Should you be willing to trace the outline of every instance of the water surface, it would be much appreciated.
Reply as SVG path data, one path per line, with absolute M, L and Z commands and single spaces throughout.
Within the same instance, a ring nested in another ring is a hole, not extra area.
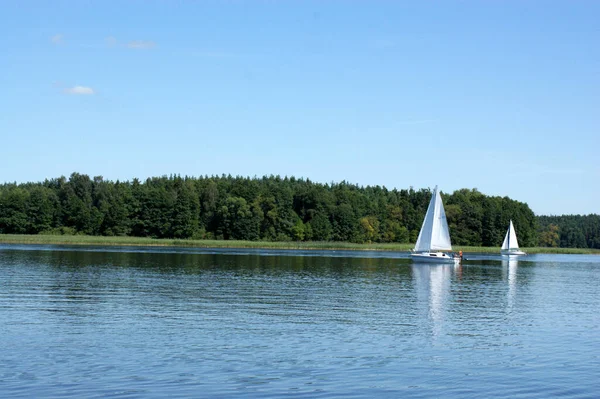
M 600 257 L 591 255 L 530 255 L 518 261 L 474 257 L 459 267 L 440 265 L 412 265 L 406 253 L 338 251 L 210 250 L 166 248 L 122 248 L 1 245 L 0 254 L 0 397 L 116 397 L 120 398 L 185 397 L 448 397 L 597 398 L 600 391 Z

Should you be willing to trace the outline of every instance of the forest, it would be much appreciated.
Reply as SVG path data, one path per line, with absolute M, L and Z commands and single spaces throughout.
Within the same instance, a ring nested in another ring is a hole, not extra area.
M 600 249 L 600 215 L 594 214 L 589 215 L 538 216 L 538 227 L 539 233 L 538 240 L 539 246 L 548 247 L 577 248 L 589 248 Z
M 148 178 L 144 181 L 109 181 L 100 176 L 91 178 L 85 174 L 73 173 L 69 178 L 61 177 L 34 183 L 7 183 L 0 186 L 0 234 L 74 234 L 163 238 L 222 239 L 280 241 L 336 241 L 362 243 L 381 242 L 412 243 L 416 241 L 431 195 L 431 189 L 389 189 L 378 186 L 360 186 L 344 182 L 324 184 L 291 177 L 267 176 L 259 178 L 223 176 L 183 177 L 177 175 Z M 600 219 L 598 215 L 580 216 L 536 216 L 527 204 L 506 197 L 488 196 L 475 189 L 462 189 L 451 193 L 442 193 L 453 244 L 476 246 L 500 246 L 511 218 L 522 247 L 541 246 L 600 248 Z

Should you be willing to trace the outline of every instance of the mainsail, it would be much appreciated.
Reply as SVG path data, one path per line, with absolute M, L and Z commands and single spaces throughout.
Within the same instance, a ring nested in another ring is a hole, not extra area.
M 519 247 L 516 235 L 512 221 L 511 219 L 510 221 L 509 228 L 504 239 L 501 249 L 503 250 L 518 249 L 519 249 Z
M 426 215 L 415 246 L 414 251 L 419 252 L 442 251 L 452 251 L 448 225 L 444 209 L 441 196 L 436 186 L 429 204 Z

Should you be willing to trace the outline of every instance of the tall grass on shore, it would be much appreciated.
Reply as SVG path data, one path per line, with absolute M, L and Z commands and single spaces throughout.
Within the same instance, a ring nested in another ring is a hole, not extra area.
M 372 243 L 362 244 L 343 242 L 280 242 L 258 241 L 214 240 L 160 239 L 141 237 L 120 237 L 73 235 L 0 235 L 0 243 L 11 244 L 65 245 L 92 245 L 115 246 L 162 246 L 206 248 L 235 248 L 280 249 L 323 250 L 352 250 L 375 251 L 410 251 L 415 244 L 385 243 Z M 551 248 L 536 247 L 522 249 L 530 254 L 541 253 L 574 254 L 600 254 L 600 250 L 575 248 Z M 453 246 L 455 251 L 461 250 L 465 253 L 500 253 L 500 247 Z
M 323 250 L 327 249 L 336 250 L 377 250 L 400 251 L 409 251 L 415 245 L 394 243 L 390 244 L 375 243 L 371 244 L 360 244 L 344 242 L 281 242 L 259 241 L 225 240 L 203 240 L 181 239 L 156 239 L 144 237 L 123 237 L 72 235 L 0 235 L 0 243 L 55 245 L 96 245 L 119 246 L 168 246 L 210 248 L 254 248 L 277 249 L 312 249 Z

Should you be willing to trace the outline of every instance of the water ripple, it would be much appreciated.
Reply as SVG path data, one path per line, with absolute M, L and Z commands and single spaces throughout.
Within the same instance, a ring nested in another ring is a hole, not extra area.
M 304 252 L 260 256 L 260 252 L 221 251 L 210 253 L 116 250 L 61 249 L 25 250 L 19 247 L 0 247 L 0 320 L 1 330 L 0 397 L 152 398 L 157 397 L 353 397 L 544 398 L 548 397 L 593 398 L 600 392 L 600 361 L 598 350 L 600 300 L 596 288 L 600 282 L 600 257 L 538 256 L 519 263 L 485 259 L 460 266 L 415 266 L 401 257 L 305 256 Z

